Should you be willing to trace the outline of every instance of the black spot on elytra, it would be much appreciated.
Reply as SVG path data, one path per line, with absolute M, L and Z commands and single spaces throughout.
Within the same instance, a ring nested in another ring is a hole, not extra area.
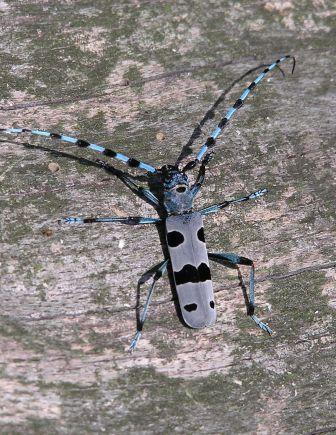
M 192 303 L 192 304 L 185 305 L 184 308 L 185 310 L 189 312 L 194 311 L 197 309 L 197 305 L 196 303 Z
M 167 233 L 167 240 L 169 247 L 176 247 L 180 245 L 184 242 L 184 238 L 183 234 L 177 231 L 172 231 Z
M 207 264 L 202 262 L 198 268 L 199 275 L 200 277 L 200 281 L 202 281 L 203 282 L 211 279 L 211 275 L 210 270 Z
M 198 231 L 197 234 L 198 239 L 202 242 L 205 242 L 204 229 L 202 226 Z
M 215 305 L 214 301 L 212 301 L 214 300 L 210 301 L 210 306 L 213 310 L 215 306 Z
M 255 88 L 256 84 L 257 83 L 253 82 L 249 85 L 248 89 L 251 90 L 253 90 Z
M 193 283 L 204 282 L 211 279 L 211 275 L 209 267 L 206 263 L 202 263 L 196 268 L 195 266 L 188 264 L 183 267 L 180 271 L 176 272 L 174 270 L 174 276 L 176 285 L 180 285 L 188 283 Z
M 265 72 L 265 74 L 269 72 L 269 68 L 266 68 L 263 72 L 264 74 Z

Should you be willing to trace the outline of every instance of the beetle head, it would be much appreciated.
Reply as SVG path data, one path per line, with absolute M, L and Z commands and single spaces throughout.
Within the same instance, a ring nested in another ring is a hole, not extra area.
M 188 176 L 176 166 L 166 165 L 159 169 L 162 175 L 163 189 L 163 199 L 165 208 L 169 214 L 178 214 L 190 211 L 192 207 L 193 196 L 190 189 L 190 184 Z

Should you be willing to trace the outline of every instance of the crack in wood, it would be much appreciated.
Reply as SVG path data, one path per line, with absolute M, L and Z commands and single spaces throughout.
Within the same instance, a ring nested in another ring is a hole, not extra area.
M 247 56 L 232 60 L 219 60 L 206 64 L 201 64 L 182 67 L 168 72 L 142 78 L 142 79 L 128 81 L 127 86 L 138 86 L 138 85 L 167 78 L 177 77 L 177 76 L 204 69 L 215 69 L 219 67 L 237 64 L 248 61 L 256 61 L 256 56 Z M 59 104 L 71 104 L 75 102 L 86 101 L 93 99 L 98 99 L 110 96 L 115 91 L 109 91 L 98 94 L 85 94 L 78 97 L 65 98 L 61 98 L 47 101 L 39 100 L 28 103 L 19 104 L 11 106 L 0 106 L 0 111 L 11 111 L 44 106 L 51 106 Z M 125 87 L 125 82 L 118 82 L 113 85 L 113 88 L 121 88 Z M 305 53 L 314 51 L 314 49 L 308 50 L 297 51 L 298 54 L 302 52 Z M 275 57 L 273 52 L 268 55 L 264 55 L 265 58 L 270 57 Z M 326 53 L 336 51 L 332 49 L 326 50 Z M 321 53 L 320 49 L 318 53 Z

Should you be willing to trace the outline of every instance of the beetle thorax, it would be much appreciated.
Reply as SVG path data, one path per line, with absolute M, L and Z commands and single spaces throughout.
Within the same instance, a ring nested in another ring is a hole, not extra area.
M 162 168 L 163 180 L 163 198 L 164 206 L 168 214 L 178 214 L 185 213 L 191 211 L 192 207 L 193 197 L 190 187 L 190 183 L 188 177 L 185 173 L 180 171 L 177 167 L 170 166 L 166 166 Z

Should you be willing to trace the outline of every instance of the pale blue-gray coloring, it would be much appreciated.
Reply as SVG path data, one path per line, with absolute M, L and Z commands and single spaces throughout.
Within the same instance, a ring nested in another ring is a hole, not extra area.
M 96 160 L 95 164 L 118 178 L 137 195 L 153 206 L 160 217 L 131 216 L 127 217 L 64 217 L 59 223 L 79 224 L 94 223 L 108 223 L 132 225 L 155 225 L 165 234 L 167 257 L 139 278 L 139 286 L 151 279 L 142 313 L 138 304 L 137 309 L 137 330 L 129 350 L 134 350 L 142 334 L 151 299 L 157 282 L 168 269 L 172 275 L 183 321 L 191 328 L 202 328 L 212 325 L 216 320 L 216 309 L 209 260 L 236 269 L 243 291 L 247 314 L 261 329 L 270 334 L 272 330 L 254 314 L 255 308 L 254 280 L 255 269 L 253 260 L 233 253 L 213 253 L 207 251 L 203 225 L 203 217 L 216 213 L 232 204 L 243 202 L 261 197 L 268 192 L 266 188 L 257 190 L 247 195 L 208 206 L 198 211 L 194 211 L 193 202 L 205 179 L 206 168 L 214 154 L 213 149 L 219 136 L 234 113 L 240 109 L 251 92 L 264 77 L 280 63 L 289 58 L 293 59 L 292 74 L 295 67 L 295 57 L 287 55 L 270 64 L 244 91 L 225 115 L 200 149 L 194 160 L 190 161 L 183 167 L 177 165 L 166 165 L 158 168 L 100 145 L 65 135 L 41 130 L 12 127 L 0 129 L 4 133 L 18 134 L 25 133 L 55 139 L 97 152 L 108 158 L 122 162 L 130 167 L 146 171 L 145 179 L 148 183 L 148 189 L 138 185 L 132 176 L 112 166 L 104 160 Z M 240 269 L 241 265 L 249 266 L 250 272 L 248 291 Z M 195 183 L 191 182 L 187 173 L 200 164 Z
M 182 315 L 184 320 L 187 325 L 193 328 L 201 328 L 212 325 L 216 319 L 216 313 L 214 303 L 214 297 L 207 251 L 204 237 L 203 220 L 201 212 L 193 212 L 180 215 L 171 215 L 166 218 L 166 237 L 176 290 Z

